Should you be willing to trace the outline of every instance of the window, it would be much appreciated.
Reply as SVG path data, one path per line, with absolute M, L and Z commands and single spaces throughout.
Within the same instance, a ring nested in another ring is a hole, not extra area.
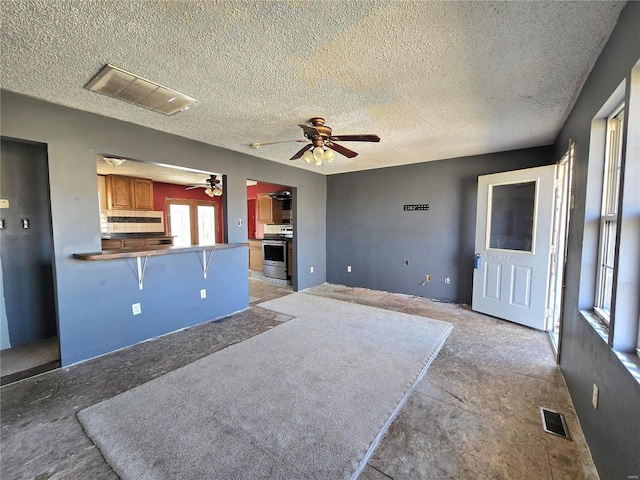
M 599 256 L 594 310 L 605 323 L 610 324 L 611 304 L 613 293 L 614 263 L 615 255 L 617 222 L 619 202 L 621 157 L 622 157 L 622 140 L 624 128 L 624 105 L 620 105 L 607 120 L 607 130 L 603 182 L 603 194 L 600 219 Z
M 191 246 L 191 233 L 190 210 L 189 205 L 171 204 L 169 206 L 169 217 L 170 221 L 169 230 L 174 237 L 174 246 Z

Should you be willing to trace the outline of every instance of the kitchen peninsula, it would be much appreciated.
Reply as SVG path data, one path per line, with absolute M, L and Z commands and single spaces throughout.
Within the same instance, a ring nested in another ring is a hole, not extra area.
M 249 243 L 228 243 L 224 244 L 207 245 L 184 247 L 165 247 L 153 249 L 137 249 L 115 250 L 107 250 L 99 252 L 87 253 L 79 253 L 73 254 L 73 258 L 85 261 L 98 261 L 119 259 L 136 258 L 137 263 L 138 283 L 139 290 L 143 290 L 143 284 L 144 276 L 148 257 L 155 256 L 196 252 L 202 256 L 201 263 L 204 278 L 207 279 L 207 274 L 213 251 L 248 247 Z

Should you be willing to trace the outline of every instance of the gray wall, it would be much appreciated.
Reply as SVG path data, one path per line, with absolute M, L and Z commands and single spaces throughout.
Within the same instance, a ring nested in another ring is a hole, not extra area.
M 593 458 L 602 479 L 627 479 L 640 474 L 640 452 L 638 435 L 640 431 L 640 385 L 625 368 L 612 350 L 579 313 L 579 305 L 587 309 L 592 304 L 596 258 L 598 204 L 600 200 L 598 188 L 587 191 L 587 181 L 594 173 L 588 164 L 590 143 L 591 121 L 622 81 L 626 78 L 628 88 L 631 69 L 640 58 L 640 2 L 629 2 L 622 12 L 617 25 L 590 74 L 564 127 L 556 142 L 556 157 L 565 151 L 571 138 L 576 141 L 575 204 L 570 225 L 566 273 L 567 277 L 564 301 L 560 363 Z M 600 392 L 598 409 L 594 410 L 591 404 L 592 386 L 596 382 Z M 635 179 L 627 179 L 637 194 L 638 177 L 636 169 Z M 640 292 L 630 293 L 637 299 Z M 632 162 L 638 163 L 637 155 Z
M 473 271 L 477 184 L 477 176 L 549 164 L 555 161 L 551 147 L 537 148 L 437 161 L 404 166 L 329 176 L 327 183 L 327 279 L 331 283 L 397 292 L 442 300 L 470 303 Z M 429 203 L 429 211 L 403 212 L 403 205 Z M 427 274 L 431 275 L 433 281 L 421 285 Z M 451 278 L 451 284 L 444 283 L 445 275 Z M 349 264 L 353 272 L 346 272 Z
M 204 280 L 198 255 L 194 253 L 149 257 L 142 291 L 138 290 L 135 260 L 127 259 L 96 262 L 85 262 L 71 258 L 73 254 L 100 251 L 99 209 L 96 182 L 96 153 L 107 153 L 133 159 L 187 167 L 226 174 L 227 215 L 225 228 L 230 243 L 247 242 L 246 178 L 296 187 L 296 241 L 294 247 L 298 267 L 295 273 L 295 287 L 303 289 L 325 282 L 326 250 L 326 184 L 324 176 L 293 167 L 282 165 L 119 121 L 62 107 L 3 91 L 1 107 L 1 127 L 3 136 L 45 143 L 48 149 L 54 253 L 54 269 L 62 363 L 66 366 L 173 330 L 223 316 L 248 307 L 247 247 L 213 253 L 208 278 Z M 141 302 L 142 315 L 132 317 L 131 304 Z M 208 295 L 204 301 L 199 298 L 200 288 L 206 288 Z M 243 219 L 243 227 L 237 227 L 237 219 Z M 308 273 L 312 264 L 315 274 Z

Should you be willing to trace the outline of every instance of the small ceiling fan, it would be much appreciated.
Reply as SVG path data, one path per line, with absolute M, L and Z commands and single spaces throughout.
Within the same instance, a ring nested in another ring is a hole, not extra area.
M 190 190 L 198 188 L 205 188 L 205 194 L 211 197 L 217 196 L 221 196 L 223 193 L 221 185 L 221 180 L 218 179 L 216 175 L 211 175 L 205 182 L 207 183 L 187 186 L 185 190 Z
M 334 160 L 335 156 L 334 151 L 348 158 L 354 158 L 358 153 L 334 142 L 339 141 L 348 141 L 379 142 L 381 138 L 377 135 L 371 134 L 332 135 L 332 128 L 325 124 L 325 119 L 321 117 L 315 117 L 310 119 L 311 125 L 303 124 L 298 125 L 303 129 L 305 140 L 289 140 L 297 142 L 310 142 L 289 159 L 294 160 L 301 158 L 309 164 L 313 161 L 314 165 L 321 165 L 323 159 L 330 163 Z M 263 145 L 268 145 L 286 142 L 271 142 L 269 143 L 252 143 L 251 146 L 256 149 Z

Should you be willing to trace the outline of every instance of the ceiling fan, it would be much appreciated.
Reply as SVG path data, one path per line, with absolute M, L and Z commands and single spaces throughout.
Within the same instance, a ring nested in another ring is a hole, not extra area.
M 205 194 L 211 197 L 217 196 L 221 196 L 223 193 L 221 185 L 221 180 L 218 179 L 216 175 L 210 175 L 210 177 L 204 181 L 206 183 L 200 184 L 187 186 L 185 190 L 189 190 L 199 188 L 205 188 Z
M 309 164 L 313 161 L 314 165 L 321 165 L 323 159 L 330 163 L 334 160 L 335 156 L 334 151 L 348 158 L 354 158 L 358 153 L 334 142 L 339 141 L 350 141 L 379 142 L 381 138 L 377 135 L 369 134 L 332 135 L 332 128 L 325 124 L 325 119 L 321 117 L 315 117 L 310 119 L 311 125 L 303 124 L 298 125 L 303 129 L 305 140 L 290 140 L 298 142 L 310 142 L 289 159 L 294 160 L 301 158 Z M 269 143 L 252 143 L 251 146 L 256 149 L 263 145 L 268 145 L 286 142 L 271 142 Z

